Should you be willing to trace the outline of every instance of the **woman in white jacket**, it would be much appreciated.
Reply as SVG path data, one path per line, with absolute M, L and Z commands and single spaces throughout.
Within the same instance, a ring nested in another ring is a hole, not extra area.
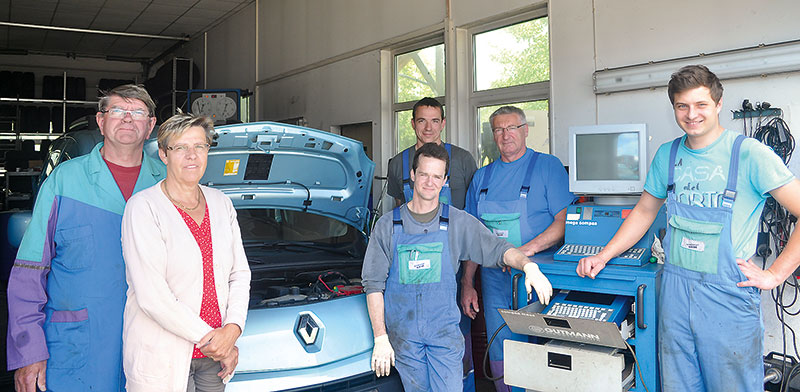
M 238 360 L 238 349 L 234 346 L 244 327 L 249 297 L 250 272 L 242 244 L 235 210 L 227 196 L 217 190 L 198 185 L 204 173 L 214 125 L 208 118 L 177 114 L 162 124 L 158 134 L 159 155 L 167 167 L 167 178 L 154 186 L 137 193 L 127 203 L 122 222 L 122 242 L 127 274 L 128 289 L 124 315 L 123 348 L 123 364 L 129 392 L 144 391 L 224 391 L 224 381 L 230 378 Z M 131 132 L 120 128 L 117 132 Z

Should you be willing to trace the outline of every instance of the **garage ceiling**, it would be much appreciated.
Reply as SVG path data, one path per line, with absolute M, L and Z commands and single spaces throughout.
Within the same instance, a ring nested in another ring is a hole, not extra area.
M 20 24 L 106 31 L 172 37 L 192 38 L 208 30 L 229 16 L 251 4 L 255 0 L 0 0 L 0 22 L 9 22 L 0 26 L 0 54 L 15 54 L 30 53 L 101 57 L 142 61 L 152 60 L 183 41 L 172 39 L 66 31 L 14 26 L 8 24 Z

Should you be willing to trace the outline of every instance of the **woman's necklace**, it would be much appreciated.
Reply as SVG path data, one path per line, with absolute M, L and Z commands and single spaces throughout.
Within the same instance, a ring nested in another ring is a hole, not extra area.
M 188 211 L 192 211 L 198 208 L 201 202 L 200 197 L 201 192 L 200 191 L 199 187 L 198 185 L 197 201 L 194 207 L 187 207 L 177 200 L 173 198 L 170 194 L 167 186 L 165 182 L 164 185 L 164 189 L 169 199 L 176 205 L 183 210 Z

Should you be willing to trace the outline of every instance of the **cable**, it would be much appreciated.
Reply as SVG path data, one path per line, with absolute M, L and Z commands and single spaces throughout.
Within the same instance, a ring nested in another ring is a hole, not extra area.
M 484 354 L 483 361 L 482 365 L 484 374 L 488 380 L 492 381 L 496 381 L 502 379 L 503 379 L 503 375 L 493 378 L 488 376 L 489 372 L 487 370 L 487 366 L 489 355 L 490 348 L 494 340 L 497 335 L 503 328 L 508 325 L 504 322 L 494 333 L 488 343 L 486 350 Z
M 770 116 L 762 117 L 760 114 L 753 130 L 752 118 L 750 125 L 750 136 L 772 149 L 781 159 L 786 166 L 790 162 L 795 146 L 795 141 L 786 122 L 779 116 Z M 759 232 L 766 233 L 773 249 L 772 253 L 776 258 L 782 253 L 794 228 L 797 219 L 770 196 L 765 202 Z M 775 303 L 776 317 L 781 324 L 781 331 L 783 354 L 786 358 L 787 344 L 787 328 L 791 334 L 791 344 L 796 358 L 800 360 L 800 354 L 797 347 L 797 337 L 793 328 L 786 323 L 785 315 L 794 316 L 800 315 L 800 307 L 795 310 L 791 309 L 800 304 L 799 285 L 795 274 L 771 291 L 770 295 Z M 790 381 L 798 372 L 798 365 L 794 365 L 787 375 L 784 362 L 782 369 L 784 376 L 781 381 L 781 391 L 788 391 Z M 767 256 L 762 255 L 762 265 L 765 270 Z M 790 292 L 791 299 L 787 304 L 786 297 L 787 288 Z M 747 129 L 745 120 L 745 130 Z
M 633 349 L 628 343 L 626 340 L 625 342 L 624 342 L 626 346 L 631 353 L 633 357 L 642 385 L 646 392 L 650 392 L 649 391 L 645 384 L 641 371 L 641 366 L 639 365 L 637 357 Z

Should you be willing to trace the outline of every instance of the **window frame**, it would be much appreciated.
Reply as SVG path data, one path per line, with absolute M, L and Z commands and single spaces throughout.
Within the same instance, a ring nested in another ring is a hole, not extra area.
M 481 107 L 507 104 L 511 105 L 520 102 L 547 100 L 548 104 L 548 138 L 549 150 L 552 151 L 553 145 L 553 131 L 550 125 L 552 121 L 551 114 L 551 87 L 552 73 L 549 80 L 477 91 L 477 78 L 475 37 L 479 34 L 544 17 L 549 17 L 546 6 L 538 9 L 482 24 L 466 30 L 469 41 L 467 47 L 470 73 L 469 100 L 470 122 L 473 127 L 473 136 L 476 143 L 476 156 L 480 156 L 482 147 L 481 142 L 481 127 L 479 115 L 479 108 Z M 550 22 L 548 19 L 548 46 L 551 50 Z M 548 68 L 552 70 L 551 63 L 552 54 L 548 58 Z
M 439 45 L 443 45 L 443 49 L 445 54 L 444 58 L 445 62 L 443 67 L 444 73 L 444 81 L 445 91 L 447 91 L 447 65 L 446 60 L 447 46 L 445 42 L 443 34 L 438 34 L 434 37 L 418 41 L 411 44 L 396 47 L 391 49 L 392 69 L 391 81 L 392 99 L 391 110 L 392 132 L 392 144 L 394 147 L 395 154 L 400 152 L 402 146 L 398 146 L 399 130 L 398 117 L 397 113 L 404 111 L 412 110 L 415 103 L 422 97 L 409 101 L 397 102 L 397 86 L 398 80 L 397 57 L 401 55 L 422 49 Z M 445 103 L 446 95 L 432 97 L 439 101 L 444 107 Z M 448 137 L 445 131 L 444 138 Z

